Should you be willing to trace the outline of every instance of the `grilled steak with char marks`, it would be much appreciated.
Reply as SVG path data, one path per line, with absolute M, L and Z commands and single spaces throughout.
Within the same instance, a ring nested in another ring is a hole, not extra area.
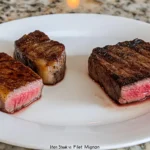
M 115 45 L 109 45 L 102 48 L 99 47 L 94 49 L 88 61 L 88 68 L 90 77 L 100 84 L 104 89 L 105 91 L 109 96 L 111 98 L 117 102 L 121 104 L 124 104 L 143 100 L 150 96 L 150 43 L 144 41 L 140 39 L 134 39 L 133 41 L 129 41 L 121 42 Z
M 63 79 L 65 74 L 66 64 L 66 56 L 65 47 L 63 44 L 56 41 L 50 40 L 48 36 L 42 32 L 37 30 L 27 35 L 25 35 L 16 41 L 15 42 L 15 50 L 14 55 L 15 59 L 19 60 L 20 61 L 31 68 L 33 70 L 40 75 L 43 80 L 43 83 L 46 84 L 52 85 L 57 83 Z
M 15 60 L 11 57 L 5 53 L 0 53 L 0 110 L 1 110 L 8 113 L 13 113 L 27 106 L 33 102 L 40 98 L 42 90 L 43 85 L 41 77 L 34 72 L 29 68 L 24 65 L 18 61 Z

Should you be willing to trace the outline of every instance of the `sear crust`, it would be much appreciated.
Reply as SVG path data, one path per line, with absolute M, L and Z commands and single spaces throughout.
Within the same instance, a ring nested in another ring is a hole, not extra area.
M 127 90 L 127 86 L 136 84 L 139 81 L 150 78 L 150 43 L 144 41 L 140 39 L 134 39 L 133 41 L 129 41 L 121 42 L 115 45 L 108 45 L 102 48 L 98 47 L 93 50 L 91 55 L 89 58 L 89 74 L 94 81 L 99 82 L 109 96 L 113 99 L 117 101 L 119 100 L 119 98 L 123 95 L 120 95 L 124 92 L 122 90 L 124 86 Z M 139 90 L 143 91 L 144 93 L 144 89 L 146 89 L 145 94 L 149 93 L 146 91 L 149 90 L 150 91 L 149 87 L 150 83 L 148 86 L 144 80 L 145 88 L 142 82 L 138 83 L 138 87 L 141 83 L 141 86 L 137 90 L 133 92 L 136 95 L 135 93 Z M 135 101 L 139 100 L 138 96 L 134 101 Z M 130 94 L 127 94 L 131 97 L 134 97 Z M 143 93 L 143 99 L 145 98 Z M 147 97 L 150 95 L 146 95 Z M 134 87 L 131 88 L 134 89 Z M 124 103 L 126 103 L 125 100 Z
M 34 101 L 40 98 L 43 84 L 42 85 L 42 80 L 40 76 L 33 71 L 28 67 L 27 67 L 20 62 L 15 60 L 11 57 L 5 53 L 0 53 L 0 108 L 1 110 L 6 112 L 11 113 L 15 112 L 16 110 L 20 110 L 21 108 L 26 106 L 33 102 Z M 34 92 L 38 91 L 37 92 L 37 93 Z
M 38 75 L 28 67 L 27 67 L 20 62 L 15 60 L 10 56 L 4 53 L 0 53 L 0 88 L 1 86 L 0 91 L 4 89 L 5 89 L 5 95 L 7 96 L 8 93 L 17 89 L 22 86 L 24 86 L 28 83 L 38 80 L 41 80 L 41 77 Z
M 31 68 L 32 69 L 42 77 L 44 84 L 55 84 L 64 78 L 65 71 L 66 65 L 66 59 L 65 46 L 62 44 L 56 41 L 50 40 L 47 35 L 46 35 L 42 32 L 37 30 L 27 35 L 25 35 L 15 42 L 15 50 L 14 55 L 15 59 L 19 60 L 20 61 Z

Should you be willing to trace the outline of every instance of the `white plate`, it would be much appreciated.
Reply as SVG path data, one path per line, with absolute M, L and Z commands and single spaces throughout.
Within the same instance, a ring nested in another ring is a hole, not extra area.
M 72 145 L 76 144 L 81 145 L 99 146 L 103 149 L 123 147 L 150 141 L 150 101 L 134 105 L 122 107 L 116 106 L 104 93 L 98 85 L 89 78 L 87 68 L 87 60 L 93 48 L 99 46 L 104 46 L 108 44 L 115 44 L 120 41 L 131 40 L 135 38 L 140 38 L 150 42 L 150 25 L 145 23 L 125 18 L 101 15 L 87 14 L 68 14 L 62 15 L 52 15 L 28 18 L 6 23 L 0 25 L 0 51 L 12 55 L 14 48 L 13 44 L 15 40 L 19 38 L 24 34 L 31 32 L 38 29 L 48 34 L 51 39 L 60 41 L 65 44 L 67 55 L 67 69 L 65 79 L 55 86 L 44 86 L 42 97 L 41 99 L 22 111 L 13 115 L 9 115 L 4 113 L 0 113 L 0 140 L 3 142 L 15 145 L 31 148 L 49 149 L 50 145 L 58 146 L 59 144 L 64 145 Z

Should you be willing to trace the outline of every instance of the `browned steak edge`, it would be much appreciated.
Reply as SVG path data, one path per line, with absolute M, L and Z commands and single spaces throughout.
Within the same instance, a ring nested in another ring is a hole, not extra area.
M 94 81 L 99 83 L 100 85 L 104 90 L 113 100 L 117 101 L 119 99 L 120 95 L 121 88 L 119 86 L 115 80 L 110 76 L 108 71 L 100 64 L 95 56 L 91 54 L 91 55 L 88 60 L 88 67 L 89 75 Z
M 118 68 L 121 72 L 116 74 L 116 73 L 113 72 L 113 69 L 111 72 L 111 67 L 107 69 L 112 78 L 118 83 L 120 87 L 123 86 L 130 84 L 134 84 L 133 83 L 143 79 L 145 78 L 149 78 L 150 76 L 150 71 L 149 73 L 150 67 L 150 60 L 146 57 L 145 56 L 140 54 L 133 49 L 133 47 L 126 46 L 128 41 L 127 42 L 123 42 L 123 44 L 117 43 L 119 44 L 113 45 L 108 45 L 102 48 L 98 47 L 94 49 L 93 48 L 92 54 L 95 54 L 97 60 L 98 59 L 102 59 L 106 61 L 111 65 L 111 62 L 117 62 L 114 67 L 117 69 Z M 137 59 L 135 56 L 139 57 L 143 62 L 138 61 L 138 57 Z M 122 70 L 120 67 L 121 65 L 119 64 L 122 64 Z M 128 56 L 126 52 L 126 51 L 128 51 Z M 129 41 L 132 42 L 137 40 L 132 40 L 134 41 Z M 118 51 L 116 55 L 116 50 L 117 50 Z M 119 51 L 116 49 L 120 49 L 120 51 Z M 121 50 L 124 49 L 124 51 Z M 149 46 L 150 48 L 150 43 Z

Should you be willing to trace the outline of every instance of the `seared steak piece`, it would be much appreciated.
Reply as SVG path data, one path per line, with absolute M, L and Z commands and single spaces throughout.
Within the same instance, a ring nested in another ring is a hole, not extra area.
M 8 55 L 4 53 L 0 53 L 0 110 L 1 110 L 8 113 L 14 113 L 14 112 L 19 110 L 22 108 L 27 106 L 33 102 L 40 98 L 43 85 L 42 80 L 39 75 L 38 75 L 29 68 L 24 65 L 18 61 L 14 60 L 13 58 Z
M 111 98 L 117 102 L 121 104 L 132 103 L 130 102 L 140 101 L 150 97 L 150 43 L 144 41 L 139 39 L 134 39 L 136 40 L 130 41 L 121 42 L 115 45 L 109 45 L 102 48 L 95 48 L 92 53 L 88 61 L 88 68 L 90 77 L 100 84 L 104 89 L 105 91 L 109 96 Z
M 46 84 L 52 85 L 57 83 L 63 79 L 65 74 L 66 64 L 66 59 L 65 46 L 62 44 L 56 41 L 50 40 L 48 36 L 43 33 L 43 32 L 37 30 L 27 35 L 25 35 L 15 42 L 15 50 L 14 55 L 15 59 L 19 60 L 20 61 L 31 68 L 33 70 L 40 75 L 43 80 L 43 83 Z

